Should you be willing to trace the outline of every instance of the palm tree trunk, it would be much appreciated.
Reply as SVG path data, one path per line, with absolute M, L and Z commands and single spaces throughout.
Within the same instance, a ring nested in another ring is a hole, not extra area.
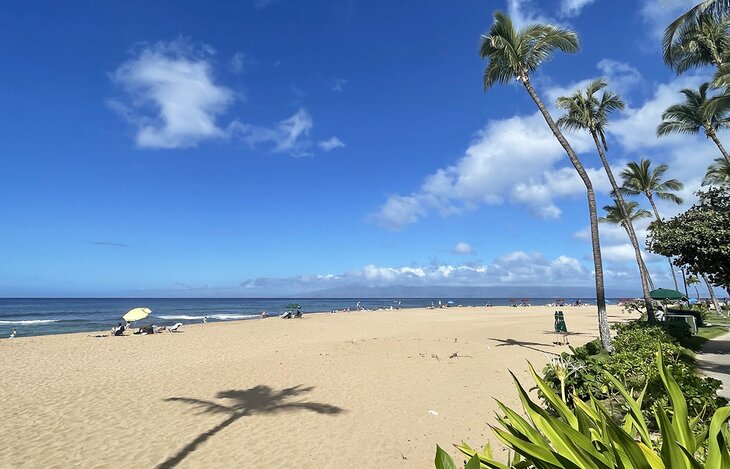
M 621 194 L 613 174 L 595 130 L 591 128 L 590 132 L 607 175 L 611 185 L 613 192 L 622 214 L 624 228 L 627 232 L 634 250 L 635 256 L 639 271 L 648 322 L 654 322 L 656 318 L 654 317 L 653 305 L 648 284 L 649 273 L 645 268 L 638 241 L 636 234 L 622 195 Z
M 584 184 L 586 188 L 589 212 L 593 256 L 595 275 L 597 309 L 600 341 L 603 349 L 610 352 L 613 348 L 611 342 L 610 331 L 607 318 L 603 272 L 598 226 L 598 221 L 595 196 L 590 178 L 585 170 L 576 154 L 561 132 L 531 84 L 525 73 L 521 80 L 528 93 L 535 103 L 555 137 L 563 148 Z
M 724 158 L 729 165 L 730 165 L 730 156 L 724 148 L 717 135 L 714 129 L 712 129 L 707 132 L 707 134 L 713 141 L 721 152 Z
M 706 285 L 712 302 L 718 315 L 723 316 L 722 311 L 720 307 L 712 285 L 710 283 L 708 279 L 704 273 L 702 273 L 701 276 Z
M 647 191 L 646 193 L 648 200 L 649 200 L 655 215 L 657 223 L 663 223 L 655 203 L 653 199 L 652 193 Z M 672 262 L 671 256 L 667 257 L 670 267 L 670 269 L 674 283 L 676 291 L 679 291 L 678 284 L 675 271 L 674 266 Z
M 653 281 L 649 273 L 648 268 L 643 258 L 643 256 L 641 256 L 639 260 L 640 265 L 640 273 L 646 273 L 645 277 L 647 281 L 648 287 L 650 290 L 654 290 L 654 286 Z M 627 237 L 628 235 L 629 237 L 628 230 L 625 226 L 624 228 L 627 233 Z

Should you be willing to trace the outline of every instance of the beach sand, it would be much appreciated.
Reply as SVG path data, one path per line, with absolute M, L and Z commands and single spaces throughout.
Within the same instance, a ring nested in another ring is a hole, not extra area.
M 88 333 L 0 340 L 0 468 L 148 467 L 240 467 L 253 468 L 432 467 L 436 444 L 458 457 L 452 444 L 463 440 L 480 448 L 488 438 L 495 442 L 487 425 L 494 423 L 495 397 L 512 406 L 519 406 L 508 370 L 512 370 L 527 387 L 532 387 L 527 368 L 528 359 L 540 370 L 550 355 L 568 349 L 553 344 L 553 307 L 535 306 L 525 308 L 495 307 L 467 307 L 307 315 L 297 320 L 268 319 L 183 326 L 181 333 L 97 338 Z M 580 345 L 597 337 L 596 307 L 563 307 L 572 345 Z M 630 319 L 616 306 L 608 307 L 611 322 Z M 498 460 L 506 458 L 498 449 Z

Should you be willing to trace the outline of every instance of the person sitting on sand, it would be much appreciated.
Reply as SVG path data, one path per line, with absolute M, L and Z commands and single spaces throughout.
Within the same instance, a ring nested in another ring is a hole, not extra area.
M 260 315 L 262 319 L 263 318 L 267 318 L 269 316 L 268 312 L 264 310 L 265 311 L 262 311 Z
M 118 323 L 118 326 L 114 327 L 111 332 L 112 337 L 113 336 L 124 336 L 125 326 L 121 324 L 123 323 Z
M 15 338 L 17 334 L 16 329 L 13 329 L 11 334 L 10 334 L 9 338 Z
M 292 313 L 291 311 L 287 311 L 280 315 L 280 318 L 285 319 L 291 319 L 292 317 Z
M 301 310 L 298 308 L 296 311 L 295 315 L 294 313 L 294 318 L 301 318 L 303 314 Z

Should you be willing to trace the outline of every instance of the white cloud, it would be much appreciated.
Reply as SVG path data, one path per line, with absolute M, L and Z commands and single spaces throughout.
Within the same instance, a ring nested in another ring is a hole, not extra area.
M 608 129 L 609 133 L 618 139 L 622 146 L 629 151 L 635 151 L 660 146 L 669 147 L 691 141 L 691 137 L 680 135 L 656 138 L 656 128 L 661 122 L 661 115 L 671 105 L 682 101 L 683 97 L 679 92 L 683 88 L 697 88 L 710 77 L 705 75 L 686 74 L 672 80 L 671 82 L 658 84 L 651 98 L 638 107 L 629 107 L 623 112 L 621 117 L 612 121 Z
M 249 62 L 247 55 L 243 52 L 236 52 L 231 58 L 229 63 L 229 67 L 234 74 L 240 74 L 244 72 Z
M 312 154 L 308 151 L 313 144 L 307 138 L 313 125 L 312 119 L 309 113 L 301 107 L 297 112 L 288 118 L 281 121 L 271 127 L 267 127 L 236 123 L 233 128 L 236 132 L 240 133 L 245 142 L 252 146 L 263 143 L 273 143 L 272 151 L 279 153 L 288 153 L 294 156 L 306 156 Z
M 644 21 L 649 27 L 648 31 L 652 39 L 656 40 L 656 50 L 660 48 L 660 42 L 665 28 L 673 21 L 697 3 L 697 2 L 685 0 L 643 0 L 643 4 L 641 8 L 641 14 Z
M 507 12 L 515 27 L 519 28 L 534 23 L 557 23 L 556 20 L 536 10 L 531 0 L 507 0 Z
M 561 0 L 560 10 L 561 16 L 566 17 L 574 17 L 579 15 L 584 7 L 594 2 L 596 0 Z
M 432 211 L 445 215 L 457 214 L 481 205 L 497 205 L 508 201 L 524 205 L 533 213 L 542 218 L 557 218 L 561 212 L 554 202 L 555 198 L 576 196 L 585 193 L 585 188 L 567 159 L 563 150 L 550 131 L 541 114 L 537 113 L 526 116 L 515 116 L 507 119 L 489 121 L 483 130 L 478 132 L 472 143 L 454 164 L 437 170 L 426 178 L 418 190 L 408 195 L 391 195 L 378 212 L 370 215 L 369 220 L 389 229 L 400 229 L 422 218 Z M 569 134 L 572 146 L 578 153 L 593 150 L 594 145 L 587 133 Z M 608 187 L 601 169 L 587 168 L 597 190 L 604 190 Z
M 456 254 L 471 255 L 475 253 L 473 247 L 469 244 L 465 242 L 460 242 L 456 244 L 452 250 L 452 252 Z
M 507 12 L 515 26 L 519 28 L 534 23 L 547 23 L 561 25 L 563 19 L 578 17 L 584 8 L 596 0 L 560 0 L 559 8 L 557 12 L 548 12 L 539 7 L 543 3 L 531 0 L 507 0 Z
M 320 141 L 316 144 L 319 148 L 326 152 L 328 152 L 334 149 L 344 147 L 345 145 L 340 139 L 334 136 L 326 140 Z
M 627 63 L 605 58 L 596 63 L 596 67 L 600 72 L 599 76 L 584 79 L 564 86 L 554 85 L 548 87 L 545 92 L 546 101 L 552 104 L 556 101 L 558 97 L 567 96 L 573 93 L 577 90 L 583 90 L 596 78 L 603 77 L 609 84 L 609 89 L 620 94 L 625 94 L 638 84 L 643 80 L 641 73 L 634 67 Z
M 242 282 L 241 287 L 252 289 L 278 288 L 293 291 L 313 291 L 321 289 L 352 285 L 369 286 L 474 286 L 497 285 L 591 285 L 593 281 L 590 272 L 576 259 L 562 255 L 552 259 L 548 259 L 540 253 L 529 253 L 518 251 L 498 256 L 491 264 L 466 264 L 460 265 L 436 264 L 425 266 L 416 265 L 400 267 L 388 267 L 369 265 L 341 274 L 302 275 L 284 278 L 259 278 Z
M 330 89 L 334 92 L 340 93 L 344 91 L 344 88 L 348 81 L 348 80 L 340 78 L 335 78 L 330 84 Z
M 618 61 L 612 59 L 604 58 L 597 63 L 597 67 L 602 73 L 609 84 L 610 89 L 620 94 L 626 94 L 631 89 L 641 82 L 643 78 L 640 72 L 634 67 L 626 63 Z
M 126 91 L 129 97 L 128 102 L 111 101 L 112 107 L 122 113 L 137 129 L 135 140 L 140 148 L 170 149 L 196 146 L 201 141 L 226 137 L 226 132 L 217 125 L 216 121 L 234 101 L 234 94 L 230 89 L 215 82 L 210 62 L 213 51 L 209 46 L 194 47 L 182 39 L 171 42 L 161 42 L 144 48 L 133 58 L 121 64 L 111 76 L 112 80 Z

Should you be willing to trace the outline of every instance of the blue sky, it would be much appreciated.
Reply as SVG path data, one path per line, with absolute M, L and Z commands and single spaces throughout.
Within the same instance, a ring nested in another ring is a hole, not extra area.
M 5 296 L 257 296 L 295 293 L 345 285 L 592 285 L 592 268 L 584 190 L 523 89 L 513 84 L 483 92 L 478 44 L 496 9 L 507 10 L 518 23 L 549 20 L 577 30 L 583 50 L 577 55 L 558 55 L 532 77 L 546 103 L 601 75 L 630 103 L 609 128 L 609 157 L 616 169 L 643 156 L 671 165 L 669 176 L 685 181 L 687 203 L 716 152 L 703 138 L 655 139 L 653 131 L 664 108 L 680 99 L 677 90 L 703 82 L 708 70 L 676 76 L 661 63 L 658 34 L 690 3 L 683 1 L 558 0 L 545 2 L 468 0 L 338 1 L 251 0 L 211 2 L 8 2 L 0 19 L 0 50 L 4 59 L 0 99 L 4 104 L 0 150 L 1 177 L 0 295 Z M 622 230 L 601 226 L 607 288 L 637 288 L 636 266 Z M 569 135 L 599 189 L 600 206 L 607 202 L 607 187 L 590 141 L 584 135 Z M 649 265 L 658 285 L 671 287 L 665 260 L 649 255 Z M 664 215 L 671 216 L 683 208 L 659 204 Z

